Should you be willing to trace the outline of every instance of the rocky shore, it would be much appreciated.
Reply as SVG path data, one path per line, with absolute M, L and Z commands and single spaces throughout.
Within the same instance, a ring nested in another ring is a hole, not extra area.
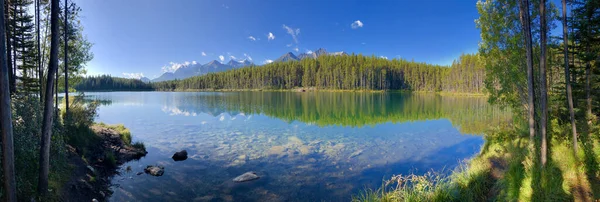
M 112 177 L 119 173 L 117 167 L 129 161 L 139 159 L 147 154 L 144 147 L 136 147 L 125 141 L 117 131 L 109 127 L 102 125 L 95 125 L 90 128 L 97 137 L 98 144 L 94 144 L 91 148 L 86 148 L 86 151 L 79 151 L 67 144 L 68 152 L 68 164 L 72 169 L 70 178 L 61 191 L 61 201 L 90 201 L 94 200 L 103 201 L 111 194 L 110 187 Z

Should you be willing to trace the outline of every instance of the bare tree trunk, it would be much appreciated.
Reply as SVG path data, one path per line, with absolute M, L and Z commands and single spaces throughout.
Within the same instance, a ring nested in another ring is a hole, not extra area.
M 547 159 L 547 139 L 546 135 L 547 131 L 547 118 L 548 114 L 547 105 L 547 93 L 546 60 L 546 39 L 547 31 L 546 16 L 546 12 L 545 8 L 546 0 L 542 0 L 540 3 L 540 40 L 540 45 L 541 49 L 540 54 L 540 98 L 541 118 L 540 122 L 541 146 L 541 162 L 542 166 L 545 166 Z
M 49 66 L 47 83 L 46 84 L 45 100 L 44 105 L 42 133 L 41 137 L 39 174 L 38 193 L 42 196 L 47 195 L 48 189 L 49 158 L 52 129 L 53 117 L 52 111 L 53 105 L 53 88 L 55 80 L 54 77 L 57 71 L 58 67 L 59 29 L 59 0 L 51 0 L 51 45 Z
M 570 81 L 571 80 L 570 75 L 568 53 L 568 29 L 566 11 L 566 0 L 562 0 L 562 14 L 563 20 L 562 18 L 563 30 L 563 37 L 565 70 L 565 77 L 567 97 L 570 117 L 571 122 L 572 126 L 573 144 L 573 148 L 576 153 L 577 151 L 577 134 L 575 118 L 571 86 Z
M 13 74 L 12 72 L 13 77 L 11 81 L 11 85 L 13 86 L 13 94 L 17 92 L 16 80 L 17 76 L 17 65 L 16 60 L 17 56 L 16 49 L 16 41 L 13 37 L 12 43 L 13 41 L 13 46 L 12 50 L 13 52 L 12 57 L 12 61 L 13 67 L 12 68 Z M 16 3 L 13 2 L 13 7 L 12 33 L 16 33 L 16 20 L 17 16 L 16 12 L 17 8 Z M 17 36 L 12 36 L 15 37 Z
M 5 14 L 4 12 L 5 19 L 4 24 L 5 22 L 6 43 L 7 60 L 6 58 L 8 69 L 9 82 L 10 94 L 14 93 L 15 88 L 16 87 L 11 84 L 13 84 L 12 80 L 14 79 L 15 75 L 13 74 L 12 47 L 12 42 L 11 44 L 12 38 L 12 34 L 10 28 L 9 30 L 10 20 L 10 4 L 3 5 L 6 12 Z M 5 1 L 8 2 L 10 1 Z
M 11 202 L 17 201 L 16 194 L 16 186 L 14 160 L 13 133 L 11 107 L 10 101 L 9 70 L 7 65 L 6 46 L 7 46 L 5 32 L 5 25 L 4 1 L 0 0 L 0 7 L 3 11 L 0 15 L 0 41 L 0 66 L 0 120 L 0 124 L 2 139 L 2 148 L 3 184 L 3 189 L 5 196 L 4 200 Z
M 68 85 L 68 5 L 67 0 L 65 0 L 65 8 L 64 13 L 65 17 L 64 24 L 64 56 L 65 86 L 65 102 L 66 100 L 65 108 L 65 112 L 67 119 L 69 116 L 69 106 Z
M 592 114 L 592 106 L 591 89 L 590 84 L 591 86 L 591 66 L 589 61 L 587 61 L 586 64 L 586 87 L 586 103 L 587 105 L 586 116 L 591 116 Z M 588 42 L 586 46 L 586 52 L 589 53 L 589 43 L 591 43 L 592 42 Z
M 42 86 L 43 82 L 42 76 L 43 78 L 43 73 L 41 57 L 41 53 L 40 26 L 40 0 L 35 0 L 36 23 L 37 41 L 37 55 L 38 71 L 39 89 L 40 93 L 39 91 L 40 104 L 43 100 L 43 90 Z
M 527 74 L 528 96 L 528 106 L 529 122 L 530 140 L 530 144 L 534 144 L 535 130 L 535 110 L 534 103 L 535 99 L 534 82 L 533 69 L 532 46 L 532 40 L 530 23 L 529 8 L 529 0 L 519 0 L 520 18 L 522 25 L 523 31 L 525 36 L 527 67 Z

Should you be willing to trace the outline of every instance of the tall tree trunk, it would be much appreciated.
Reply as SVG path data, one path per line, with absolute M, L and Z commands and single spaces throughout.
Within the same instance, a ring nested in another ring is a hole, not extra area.
M 591 71 L 591 67 L 589 59 L 587 59 L 588 56 L 585 56 L 587 61 L 583 61 L 586 63 L 586 88 L 585 86 L 586 94 L 586 106 L 587 108 L 586 113 L 586 117 L 591 116 L 592 114 L 592 107 L 591 88 Z M 589 44 L 593 42 L 588 41 L 587 43 L 586 41 L 586 55 L 590 53 L 590 51 Z
M 547 118 L 548 114 L 547 105 L 547 93 L 546 62 L 546 43 L 547 31 L 546 16 L 546 12 L 545 8 L 546 0 L 542 0 L 540 3 L 540 45 L 541 49 L 540 54 L 540 100 L 541 118 L 540 122 L 541 146 L 541 162 L 542 166 L 545 166 L 547 159 L 547 139 L 546 135 L 547 131 Z
M 59 0 L 51 0 L 51 45 L 48 75 L 46 87 L 44 107 L 42 132 L 40 150 L 40 157 L 38 189 L 38 193 L 43 196 L 47 195 L 48 189 L 49 158 L 51 138 L 52 131 L 53 115 L 52 111 L 53 105 L 53 88 L 55 80 L 54 77 L 58 68 L 59 28 L 59 17 L 58 15 L 60 11 L 59 6 Z
M 13 65 L 12 69 L 13 73 L 12 72 L 13 77 L 11 81 L 11 86 L 13 86 L 13 94 L 17 92 L 16 80 L 17 76 L 17 68 L 16 57 L 17 59 L 16 46 L 17 42 L 16 41 L 16 36 L 13 36 L 12 41 L 13 45 L 12 52 L 13 50 L 12 59 L 12 65 Z M 17 14 L 16 10 L 17 10 L 16 2 L 13 1 L 13 5 L 12 3 L 13 8 L 12 29 L 12 33 L 16 35 L 16 22 Z
M 17 201 L 16 194 L 16 186 L 14 162 L 13 132 L 12 121 L 12 114 L 10 101 L 9 70 L 7 64 L 7 55 L 6 57 L 7 46 L 5 32 L 5 24 L 4 1 L 0 0 L 0 8 L 2 8 L 2 12 L 0 16 L 0 73 L 0 126 L 2 138 L 2 150 L 3 184 L 3 191 L 5 195 L 4 201 L 12 202 Z
M 69 116 L 69 107 L 68 86 L 68 5 L 67 0 L 65 0 L 64 17 L 65 15 L 64 24 L 64 59 L 65 83 L 65 102 L 66 100 L 65 107 L 65 112 L 67 119 Z
M 12 80 L 13 80 L 15 76 L 13 73 L 12 49 L 12 45 L 11 40 L 12 42 L 12 36 L 11 29 L 9 29 L 10 21 L 10 6 L 9 2 L 11 1 L 5 1 L 8 2 L 4 6 L 6 13 L 4 13 L 5 19 L 4 24 L 5 22 L 6 43 L 7 60 L 6 58 L 8 69 L 9 83 L 10 93 L 13 94 L 16 87 L 11 84 L 13 84 Z
M 530 144 L 534 144 L 535 130 L 535 110 L 534 103 L 535 99 L 534 82 L 533 69 L 532 46 L 532 40 L 530 23 L 529 6 L 529 0 L 519 0 L 520 18 L 522 25 L 525 40 L 526 50 L 527 75 L 528 95 L 528 108 L 529 122 L 530 140 Z
M 568 55 L 569 57 L 568 48 L 568 28 L 566 10 L 567 10 L 566 5 L 566 0 L 562 0 L 562 14 L 563 20 L 562 18 L 563 30 L 564 59 L 565 67 L 565 75 L 566 89 L 570 118 L 572 126 L 573 146 L 574 151 L 577 152 L 577 132 L 576 127 L 574 110 L 572 94 L 572 90 L 570 82 L 571 78 L 570 77 L 569 62 Z
M 43 100 L 43 90 L 42 86 L 43 82 L 42 76 L 43 78 L 43 73 L 41 57 L 41 50 L 40 29 L 40 0 L 35 0 L 36 4 L 35 5 L 36 19 L 36 23 L 37 43 L 37 54 L 38 72 L 39 88 L 39 92 L 40 104 Z

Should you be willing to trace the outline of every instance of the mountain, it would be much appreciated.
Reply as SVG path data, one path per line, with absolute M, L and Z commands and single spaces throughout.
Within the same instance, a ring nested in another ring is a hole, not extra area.
M 308 53 L 302 53 L 296 57 L 293 53 L 289 52 L 274 61 L 277 62 L 284 62 L 292 60 L 297 60 L 295 61 L 301 60 L 306 58 L 310 58 L 315 59 L 321 56 L 322 55 L 343 56 L 347 56 L 348 54 L 347 53 L 343 51 L 339 52 L 335 52 L 329 53 L 323 48 L 320 48 L 316 50 L 316 51 Z
M 248 66 L 251 66 L 253 63 L 247 60 L 238 61 L 231 59 L 233 60 L 230 60 L 227 64 L 227 65 L 232 67 L 237 68 Z
M 149 83 L 151 80 L 149 78 L 145 77 L 140 77 L 142 78 L 138 78 L 143 82 L 146 83 Z
M 252 65 L 253 63 L 247 60 L 240 61 L 230 60 L 228 64 L 223 64 L 217 60 L 213 60 L 208 63 L 203 65 L 198 63 L 190 63 L 183 65 L 174 72 L 167 72 L 163 74 L 159 77 L 152 80 L 152 82 L 169 81 L 167 80 L 183 79 L 195 76 L 203 75 L 209 73 L 225 71 Z
M 292 61 L 292 60 L 296 61 L 301 60 L 291 52 L 289 52 L 285 54 L 280 57 L 273 62 L 283 62 Z
M 210 73 L 225 71 L 244 67 L 254 65 L 251 61 L 246 60 L 238 61 L 232 59 L 228 63 L 224 64 L 216 60 L 211 61 L 206 64 L 192 63 L 188 63 L 184 64 L 174 72 L 167 72 L 163 74 L 159 77 L 150 81 L 154 82 L 167 81 L 169 80 L 184 79 L 195 76 L 204 75 Z M 329 53 L 324 48 L 320 48 L 315 51 L 308 53 L 302 53 L 297 56 L 293 53 L 289 52 L 283 55 L 273 62 L 277 62 L 298 61 L 307 58 L 315 59 L 322 55 L 343 56 L 349 55 L 343 51 L 339 52 L 335 52 Z

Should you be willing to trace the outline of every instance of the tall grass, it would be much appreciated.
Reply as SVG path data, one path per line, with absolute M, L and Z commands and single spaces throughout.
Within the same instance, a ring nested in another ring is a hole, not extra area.
M 390 201 L 591 201 L 600 199 L 600 172 L 598 163 L 600 159 L 600 144 L 598 138 L 582 139 L 583 143 L 578 152 L 574 154 L 569 140 L 555 138 L 550 141 L 550 149 L 548 162 L 544 167 L 540 166 L 537 150 L 533 155 L 528 143 L 528 139 L 523 136 L 502 132 L 502 134 L 486 136 L 486 142 L 479 155 L 455 169 L 450 175 L 444 177 L 431 172 L 424 175 L 393 176 L 390 180 L 385 181 L 384 185 L 376 190 L 368 189 L 353 197 L 353 201 L 383 202 Z

